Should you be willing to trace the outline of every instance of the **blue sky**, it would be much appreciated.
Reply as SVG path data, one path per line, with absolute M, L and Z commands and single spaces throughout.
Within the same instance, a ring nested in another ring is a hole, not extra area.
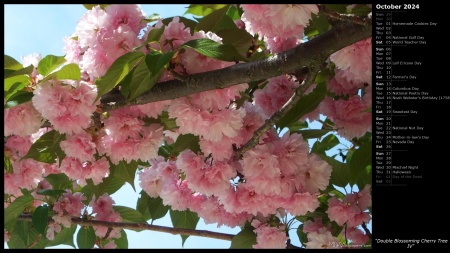
M 72 34 L 79 19 L 87 11 L 82 4 L 60 4 L 56 5 L 46 4 L 25 5 L 23 4 L 18 5 L 4 4 L 4 47 L 4 53 L 12 57 L 21 62 L 21 56 L 25 56 L 33 53 L 40 53 L 43 57 L 49 54 L 60 56 L 64 55 L 62 50 L 64 46 L 63 38 Z M 137 232 L 126 230 L 129 244 L 129 248 L 182 248 L 181 236 L 159 232 L 147 231 Z M 140 5 L 147 16 L 156 13 L 163 18 L 179 15 L 183 15 L 188 5 L 170 4 L 147 5 Z M 136 178 L 136 193 L 128 183 L 119 191 L 112 196 L 116 203 L 116 205 L 120 205 L 135 208 L 140 189 L 137 175 Z M 229 248 L 231 243 L 230 241 L 190 236 L 185 243 L 183 248 Z M 206 225 L 200 220 L 197 229 L 221 232 L 224 233 L 235 234 L 239 232 L 239 228 L 230 229 L 225 227 L 219 228 L 214 224 Z M 172 226 L 169 215 L 161 219 L 154 221 L 153 225 Z M 291 230 L 291 240 L 294 245 L 300 245 L 295 230 Z M 72 248 L 68 246 L 59 246 L 51 248 Z M 295 227 L 300 224 L 296 222 Z

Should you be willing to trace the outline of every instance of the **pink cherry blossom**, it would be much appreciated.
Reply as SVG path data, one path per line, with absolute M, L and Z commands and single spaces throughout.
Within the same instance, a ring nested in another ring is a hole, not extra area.
M 331 176 L 332 169 L 330 165 L 324 161 L 318 156 L 315 154 L 310 154 L 309 157 L 307 168 L 304 175 L 305 177 L 305 186 L 309 193 L 316 193 L 320 190 L 325 190 L 329 184 L 329 180 Z
M 273 37 L 277 36 L 284 37 L 290 37 L 295 36 L 299 38 L 303 38 L 304 27 L 308 25 L 312 13 L 318 14 L 318 9 L 317 5 L 311 4 L 241 4 L 241 6 L 244 11 L 241 18 L 245 24 L 245 28 L 249 33 L 253 35 L 258 33 L 261 36 Z
M 192 191 L 188 188 L 188 184 L 186 180 L 179 180 L 171 179 L 166 181 L 161 191 L 160 196 L 162 199 L 164 205 L 170 205 L 173 210 L 184 211 L 190 206 L 189 202 L 192 196 Z
M 16 159 L 25 156 L 28 152 L 32 144 L 30 136 L 24 136 L 12 135 L 7 138 L 5 145 L 4 143 L 5 152 L 5 156 L 8 152 L 9 153 L 11 154 L 12 158 Z
M 82 202 L 87 198 L 80 192 L 73 193 L 68 189 L 61 197 L 59 197 L 58 201 L 54 203 L 53 210 L 55 214 L 52 218 L 58 223 L 62 224 L 65 227 L 70 227 L 72 224 L 70 218 L 73 217 L 80 217 L 82 209 L 84 208 L 84 204 Z
M 301 40 L 296 37 L 282 37 L 276 36 L 274 37 L 265 37 L 264 40 L 267 46 L 267 49 L 271 51 L 270 52 L 274 54 L 283 52 L 293 48 L 301 43 Z
M 201 206 L 200 210 L 198 210 L 198 215 L 204 220 L 205 224 L 212 224 L 217 223 L 217 227 L 220 227 L 224 225 L 233 228 L 237 226 L 242 226 L 254 216 L 245 212 L 239 213 L 230 213 L 225 210 L 223 206 L 219 201 L 217 197 L 212 196 L 205 199 Z
M 306 170 L 306 166 L 309 161 L 308 157 L 309 149 L 308 142 L 304 141 L 301 135 L 296 133 L 291 134 L 287 130 L 283 135 L 279 141 L 275 142 L 275 153 L 277 156 L 279 161 L 281 172 L 286 175 L 294 174 Z
M 186 178 L 191 189 L 202 193 L 208 196 L 231 189 L 230 179 L 236 176 L 236 171 L 231 166 L 224 162 L 218 161 L 211 162 L 200 156 L 195 155 L 191 150 L 186 150 L 181 152 L 177 160 L 177 166 L 180 170 L 185 172 Z
M 321 110 L 329 119 L 335 123 L 335 127 L 339 129 L 338 134 L 346 138 L 351 139 L 355 137 L 360 137 L 364 135 L 367 131 L 371 131 L 372 125 L 372 113 L 365 111 L 367 108 L 363 103 L 358 95 L 354 95 L 347 100 L 341 99 L 337 100 L 333 100 L 326 96 L 321 104 Z
M 258 240 L 256 244 L 252 246 L 252 248 L 257 249 L 266 249 L 270 248 L 275 249 L 285 249 L 287 244 L 286 244 L 288 239 L 289 239 L 286 234 L 286 231 L 276 227 L 272 227 L 265 224 L 263 224 L 254 229 L 254 231 L 257 236 L 256 240 Z
M 284 206 L 287 211 L 291 214 L 300 216 L 301 215 L 305 215 L 309 210 L 309 212 L 313 212 L 318 208 L 320 203 L 319 202 L 316 195 L 313 195 L 308 192 L 304 193 L 296 193 L 289 198 L 286 202 Z
M 333 236 L 330 231 L 326 230 L 326 228 L 322 228 L 319 232 L 311 232 L 307 234 L 308 241 L 306 244 L 306 249 L 331 249 L 342 248 L 342 246 L 338 238 Z
M 371 188 L 369 184 L 366 184 L 364 188 L 362 190 L 357 193 L 358 198 L 358 206 L 362 209 L 360 210 L 365 210 L 369 207 L 372 206 L 372 199 L 370 191 L 371 189 L 369 188 Z
M 38 75 L 39 74 L 37 69 L 39 62 L 42 58 L 41 54 L 37 53 L 33 53 L 26 56 L 21 56 L 21 58 L 23 65 L 24 68 L 30 66 L 28 65 L 33 65 L 34 68 L 31 74 L 32 79 L 33 78 L 36 78 Z
M 60 171 L 67 175 L 70 179 L 75 180 L 82 179 L 86 179 L 90 173 L 90 168 L 86 167 L 88 166 L 83 166 L 83 164 L 79 159 L 72 157 L 67 156 L 61 161 Z
M 61 141 L 60 145 L 61 149 L 65 152 L 67 156 L 70 156 L 78 159 L 81 161 L 91 161 L 93 158 L 93 156 L 96 152 L 96 148 L 95 143 L 92 142 L 92 135 L 85 132 L 74 135 L 66 135 L 66 140 Z
M 81 133 L 83 129 L 88 127 L 91 121 L 90 117 L 95 110 L 100 101 L 94 102 L 97 95 L 97 91 L 96 86 L 82 81 L 75 87 L 68 85 L 64 85 L 60 82 L 55 81 L 53 82 L 48 81 L 39 85 L 35 91 L 32 100 L 33 106 L 41 113 L 43 117 L 49 120 L 58 132 L 72 134 Z
M 364 86 L 364 82 L 358 82 L 353 80 L 349 80 L 344 76 L 345 72 L 343 70 L 336 68 L 334 77 L 328 80 L 327 82 L 327 86 L 328 90 L 336 94 L 337 95 L 352 95 L 356 94 L 358 90 Z
M 281 175 L 278 157 L 272 153 L 273 147 L 269 145 L 258 145 L 250 150 L 244 153 L 241 162 L 243 169 L 242 174 L 244 174 L 245 178 L 249 180 L 252 178 L 257 178 L 270 179 Z
M 322 222 L 322 218 L 314 218 L 314 221 L 308 220 L 303 223 L 303 232 L 308 233 L 313 232 L 317 232 L 321 231 L 322 228 L 324 228 L 324 224 Z M 329 223 L 327 227 L 327 230 L 331 232 L 331 224 Z
M 343 236 L 347 236 L 343 238 L 347 238 L 352 241 L 352 245 L 359 246 L 361 247 L 363 245 L 369 241 L 369 239 L 368 235 L 364 234 L 362 230 L 354 227 L 350 227 L 346 229 L 345 234 L 343 230 L 342 232 Z
M 128 29 L 137 35 L 138 35 L 142 29 L 146 27 L 146 23 L 140 21 L 145 18 L 146 14 L 143 11 L 138 4 L 113 4 L 105 7 L 105 11 L 106 15 L 104 21 L 104 26 L 114 29 L 117 29 L 122 26 L 127 26 L 127 30 Z
M 104 157 L 103 157 L 98 160 L 92 162 L 92 164 L 86 163 L 85 167 L 86 166 L 89 166 L 90 172 L 88 176 L 86 177 L 92 179 L 94 185 L 96 185 L 100 184 L 103 180 L 103 178 L 106 178 L 109 174 L 110 170 L 109 169 L 110 166 L 108 160 Z
M 57 223 L 49 223 L 48 226 L 46 233 L 46 238 L 51 241 L 53 241 L 55 238 L 55 233 L 57 233 L 61 232 L 61 226 Z
M 372 37 L 362 40 L 351 45 L 341 49 L 330 56 L 330 60 L 334 62 L 339 69 L 343 70 L 342 76 L 347 78 L 347 80 L 357 82 L 357 83 L 364 82 L 371 84 L 372 82 Z
M 4 135 L 8 136 L 13 134 L 21 136 L 31 135 L 32 134 L 39 130 L 40 127 L 43 123 L 43 119 L 41 115 L 33 106 L 32 102 L 30 101 L 10 108 L 4 109 Z

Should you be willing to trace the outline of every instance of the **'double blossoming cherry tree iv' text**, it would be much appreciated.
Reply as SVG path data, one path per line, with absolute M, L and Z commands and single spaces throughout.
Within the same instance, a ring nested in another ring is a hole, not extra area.
M 128 248 L 126 229 L 138 231 L 151 230 L 181 235 L 183 243 L 190 236 L 201 236 L 231 241 L 231 248 L 340 248 L 371 247 L 371 230 L 366 226 L 372 219 L 371 179 L 372 127 L 372 34 L 371 5 L 315 4 L 226 4 L 189 5 L 186 12 L 198 18 L 146 16 L 139 5 L 84 5 L 87 11 L 79 20 L 73 32 L 65 38 L 64 56 L 30 54 L 19 61 L 4 55 L 4 207 L 5 211 L 4 240 L 10 248 L 43 248 L 63 244 L 80 248 Z M 116 205 L 111 195 L 127 184 L 134 186 L 136 176 L 142 189 L 135 208 Z M 207 224 L 242 229 L 235 235 L 194 229 L 200 218 Z M 151 222 L 169 213 L 174 227 L 153 226 Z M 295 230 L 300 245 L 292 244 L 290 230 Z M 343 139 L 351 143 L 341 149 Z M 347 186 L 358 190 L 344 191 Z

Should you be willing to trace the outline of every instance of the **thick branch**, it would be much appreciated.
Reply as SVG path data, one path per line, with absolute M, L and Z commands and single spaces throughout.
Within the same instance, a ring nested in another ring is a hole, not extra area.
M 119 228 L 137 230 L 147 230 L 168 233 L 175 235 L 187 235 L 204 237 L 225 240 L 231 241 L 235 235 L 222 233 L 202 230 L 175 228 L 166 227 L 162 226 L 152 225 L 145 223 L 136 223 L 116 222 L 112 222 L 92 220 L 85 220 L 81 218 L 72 218 L 71 220 L 73 224 L 84 226 L 103 226 L 111 228 Z M 18 220 L 31 221 L 32 219 L 32 214 L 21 214 L 18 218 Z M 50 217 L 48 221 L 50 223 L 55 223 Z
M 338 23 L 332 27 L 329 31 L 305 43 L 303 43 L 292 49 L 272 56 L 266 59 L 253 62 L 241 63 L 225 68 L 191 75 L 186 78 L 186 81 L 174 80 L 167 81 L 156 84 L 152 89 L 137 97 L 136 100 L 129 103 L 123 103 L 124 99 L 119 92 L 104 95 L 101 100 L 101 108 L 105 111 L 116 109 L 126 105 L 141 104 L 178 98 L 205 91 L 216 89 L 226 88 L 234 85 L 256 81 L 294 72 L 305 66 L 309 67 L 312 64 L 322 64 L 318 60 L 326 59 L 333 53 L 343 48 L 361 40 L 371 37 L 372 33 L 372 27 L 370 19 L 363 25 L 347 22 Z M 118 103 L 113 106 L 109 105 L 110 101 Z M 219 84 L 217 80 L 221 80 Z

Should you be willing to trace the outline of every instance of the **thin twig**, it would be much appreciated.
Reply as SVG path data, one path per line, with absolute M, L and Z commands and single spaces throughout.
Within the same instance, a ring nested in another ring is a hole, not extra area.
M 255 131 L 252 137 L 248 142 L 238 149 L 236 150 L 236 154 L 235 159 L 237 160 L 241 159 L 243 154 L 257 145 L 261 136 L 269 130 L 290 110 L 297 104 L 304 95 L 307 89 L 313 84 L 318 73 L 319 69 L 310 70 L 303 84 L 299 86 L 293 95 L 285 104 L 280 110 L 276 112 L 268 119 L 265 122 L 262 126 Z
M 235 235 L 222 233 L 203 230 L 176 228 L 167 227 L 147 224 L 148 223 L 137 223 L 117 222 L 113 222 L 93 220 L 87 220 L 80 218 L 71 218 L 72 223 L 82 226 L 103 226 L 113 228 L 118 228 L 136 230 L 147 230 L 168 233 L 175 235 L 184 235 L 197 236 L 218 239 L 232 241 Z M 33 216 L 30 214 L 21 214 L 18 218 L 18 220 L 31 221 Z M 48 221 L 50 223 L 55 223 L 50 217 Z
M 362 225 L 362 229 L 363 228 L 366 234 L 367 236 L 368 234 L 369 239 L 372 239 L 372 235 L 370 231 L 368 229 L 365 223 L 363 221 Z
M 328 9 L 323 5 L 318 5 L 319 7 L 320 12 L 324 14 L 329 18 L 333 20 L 341 21 L 345 22 L 349 22 L 365 26 L 370 25 L 371 25 L 371 19 L 358 16 L 351 14 L 342 14 Z

